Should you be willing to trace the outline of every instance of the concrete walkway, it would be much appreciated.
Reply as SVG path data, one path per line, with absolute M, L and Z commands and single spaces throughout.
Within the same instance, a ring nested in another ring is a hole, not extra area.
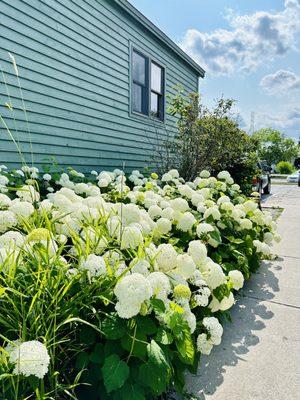
M 279 219 L 279 231 L 283 238 L 282 242 L 274 248 L 274 252 L 279 255 L 275 262 L 265 262 L 260 270 L 245 287 L 232 311 L 232 323 L 226 324 L 221 345 L 214 348 L 210 356 L 203 356 L 201 362 L 197 376 L 187 376 L 187 389 L 202 400 L 300 400 L 300 188 L 293 186 L 274 186 L 272 195 L 264 201 L 266 207 L 277 206 L 286 208 Z

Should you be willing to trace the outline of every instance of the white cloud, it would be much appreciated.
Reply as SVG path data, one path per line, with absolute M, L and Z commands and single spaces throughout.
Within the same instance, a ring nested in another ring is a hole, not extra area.
M 255 128 L 259 129 L 263 127 L 269 127 L 280 130 L 285 131 L 291 136 L 297 138 L 299 137 L 300 129 L 300 106 L 295 105 L 284 110 L 278 113 L 264 112 L 266 113 L 256 113 L 256 121 Z
M 279 70 L 273 74 L 270 74 L 263 77 L 260 83 L 263 89 L 269 94 L 288 94 L 292 90 L 300 90 L 300 76 L 299 76 L 292 72 L 287 70 Z
M 249 15 L 236 15 L 231 11 L 227 18 L 230 25 L 230 29 L 218 29 L 208 33 L 202 32 L 195 29 L 188 30 L 181 46 L 188 53 L 211 73 L 216 74 L 231 74 L 239 70 L 253 70 L 260 64 L 276 57 L 284 55 L 291 49 L 295 47 L 296 35 L 300 30 L 300 4 L 298 0 L 285 0 L 284 6 L 284 10 L 276 13 L 259 11 Z

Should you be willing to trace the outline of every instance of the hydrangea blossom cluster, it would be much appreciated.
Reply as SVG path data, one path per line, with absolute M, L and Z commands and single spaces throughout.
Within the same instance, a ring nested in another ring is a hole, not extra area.
M 280 239 L 271 215 L 260 210 L 255 201 L 244 197 L 228 172 L 222 170 L 215 179 L 205 170 L 192 182 L 184 182 L 176 170 L 169 171 L 160 178 L 154 173 L 147 177 L 135 170 L 127 177 L 122 170 L 97 172 L 91 171 L 89 180 L 84 174 L 72 170 L 57 177 L 53 174 L 39 174 L 38 170 L 30 168 L 20 170 L 18 174 L 24 177 L 24 183 L 16 192 L 15 198 L 8 192 L 3 193 L 9 182 L 7 171 L 0 166 L 0 273 L 6 273 L 8 267 L 1 267 L 12 254 L 14 262 L 5 263 L 16 269 L 22 262 L 22 258 L 33 252 L 36 246 L 42 246 L 65 270 L 68 279 L 75 279 L 90 285 L 109 283 L 111 290 L 110 301 L 119 317 L 126 320 L 147 315 L 156 318 L 156 322 L 167 326 L 171 313 L 178 312 L 189 327 L 190 333 L 194 335 L 198 350 L 204 354 L 209 354 L 213 346 L 220 344 L 223 328 L 213 313 L 227 312 L 235 302 L 235 292 L 241 289 L 252 268 L 247 257 L 259 263 L 260 259 L 270 255 L 272 243 Z M 49 362 L 47 350 L 40 342 L 34 341 L 22 343 L 9 350 L 10 361 L 16 365 L 14 373 L 42 377 L 46 374 Z M 164 303 L 164 315 L 156 316 L 151 302 L 154 298 Z M 36 179 L 43 181 L 47 188 L 56 188 L 41 196 Z M 41 227 L 41 222 L 46 220 L 51 222 L 51 233 L 49 225 Z M 35 229 L 28 233 L 28 226 L 34 226 L 34 221 L 39 221 Z M 206 318 L 200 320 L 204 307 Z
M 17 375 L 23 375 L 27 377 L 31 376 L 31 375 L 41 379 L 47 374 L 50 361 L 50 357 L 47 349 L 45 345 L 37 340 L 35 340 L 22 343 L 18 341 L 11 343 L 5 349 L 8 355 L 9 362 L 14 365 L 13 373 Z

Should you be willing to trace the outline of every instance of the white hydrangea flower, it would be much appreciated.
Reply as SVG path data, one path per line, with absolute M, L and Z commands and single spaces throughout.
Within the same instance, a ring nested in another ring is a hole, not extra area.
M 211 216 L 212 216 L 214 220 L 220 220 L 221 216 L 221 215 L 217 207 L 211 207 L 207 209 L 204 213 L 204 218 L 206 219 L 210 217 Z
M 199 335 L 198 334 L 197 343 L 197 350 L 204 355 L 210 355 L 211 351 L 213 347 L 213 343 L 208 339 L 207 334 L 203 333 Z
M 172 227 L 172 223 L 169 219 L 165 218 L 159 218 L 161 219 L 157 220 L 156 225 L 158 232 L 162 234 L 162 235 L 166 235 L 167 234 L 171 231 Z
M 258 208 L 258 204 L 255 202 L 251 200 L 247 200 L 249 201 L 244 202 L 242 206 L 243 206 L 244 211 L 247 213 L 255 211 Z
M 205 223 L 201 223 L 197 226 L 196 230 L 198 237 L 200 237 L 204 234 L 206 234 L 215 230 L 213 226 L 211 224 Z
M 23 201 L 16 201 L 14 200 L 9 207 L 9 211 L 13 212 L 16 216 L 18 218 L 27 218 L 34 213 L 34 208 L 31 202 Z
M 168 295 L 171 291 L 171 285 L 168 276 L 161 272 L 153 272 L 148 275 L 147 279 L 149 282 L 151 286 L 153 294 L 155 297 L 164 301 L 167 297 Z
M 205 200 L 209 199 L 211 196 L 211 190 L 208 188 L 204 187 L 202 188 L 197 192 L 202 195 Z
M 217 318 L 213 317 L 205 317 L 203 320 L 203 324 L 209 333 L 211 342 L 215 345 L 219 345 L 221 342 L 221 338 L 223 334 L 223 328 L 221 324 L 219 322 Z
M 0 193 L 0 207 L 8 207 L 10 205 L 11 201 L 11 200 L 7 195 Z
M 200 177 L 202 178 L 206 178 L 205 179 L 210 177 L 210 172 L 207 170 L 202 170 L 200 173 Z
M 202 273 L 208 287 L 212 290 L 216 289 L 219 286 L 225 283 L 226 281 L 226 277 L 220 265 L 217 264 L 211 260 L 209 260 L 205 266 L 204 265 Z
M 223 195 L 217 200 L 217 204 L 220 205 L 226 203 L 230 203 L 230 198 L 228 196 L 224 195 Z
M 14 231 L 8 231 L 1 235 L 0 238 L 0 248 L 9 248 L 14 247 L 21 248 L 25 241 L 25 237 L 20 232 Z
M 149 274 L 150 265 L 149 261 L 148 261 L 144 259 L 140 259 L 136 258 L 137 259 L 133 259 L 130 264 L 131 272 L 134 273 L 138 273 L 144 276 L 148 276 Z
M 271 254 L 271 250 L 269 246 L 265 243 L 262 242 L 258 240 L 254 240 L 253 243 L 258 253 L 262 253 L 263 255 L 268 256 Z
M 231 177 L 229 172 L 227 171 L 221 171 L 217 176 L 217 178 L 223 180 L 227 180 Z
M 118 207 L 118 213 L 121 217 L 122 215 L 122 221 L 123 225 L 129 225 L 133 223 L 137 223 L 140 222 L 141 217 L 141 213 L 140 209 L 137 205 L 133 204 L 119 204 Z
M 162 209 L 158 206 L 155 204 L 156 205 L 151 205 L 148 210 L 148 213 L 151 219 L 155 219 L 160 217 L 162 213 Z
M 9 179 L 5 176 L 0 174 L 0 186 L 7 186 L 8 182 L 9 184 Z
M 233 270 L 228 273 L 229 278 L 230 282 L 233 284 L 233 288 L 236 290 L 240 290 L 243 287 L 244 283 L 244 277 L 242 273 L 240 271 L 236 270 Z
M 6 210 L 4 211 L 0 211 L 0 233 L 4 232 L 16 225 L 17 225 L 18 222 L 16 217 L 14 213 L 12 211 Z
M 131 318 L 139 313 L 141 306 L 145 300 L 149 300 L 152 294 L 152 289 L 150 284 L 148 280 L 142 275 L 138 273 L 135 273 L 124 277 L 117 283 L 114 292 L 118 300 L 115 308 L 120 318 L 126 319 Z
M 49 174 L 47 173 L 43 175 L 43 179 L 46 181 L 50 181 L 52 178 L 53 177 Z
M 177 256 L 176 263 L 176 268 L 174 271 L 174 273 L 178 274 L 184 278 L 184 279 L 188 279 L 193 276 L 194 273 L 196 269 L 196 265 L 192 257 L 188 254 L 180 254 Z
M 135 226 L 127 226 L 129 227 L 125 227 L 122 233 L 121 240 L 121 249 L 127 249 L 131 248 L 132 249 L 136 249 L 139 245 L 143 243 L 144 239 L 141 231 L 142 230 Z
M 194 332 L 196 329 L 196 317 L 191 311 L 189 308 L 186 308 L 185 312 L 183 313 L 183 317 L 187 322 L 189 326 L 191 333 L 195 333 Z
M 239 221 L 240 227 L 243 230 L 251 230 L 253 227 L 252 221 L 250 219 L 244 218 Z
M 194 193 L 195 193 L 193 189 L 186 184 L 184 185 L 180 185 L 178 186 L 178 190 L 181 195 L 186 197 L 190 199 L 191 199 Z
M 263 240 L 267 245 L 271 246 L 273 242 L 274 238 L 274 235 L 270 232 L 265 232 L 264 235 Z
M 209 302 L 209 298 L 211 294 L 211 293 L 210 289 L 206 286 L 201 286 L 197 291 L 195 295 L 194 296 L 194 301 L 196 302 L 197 306 L 204 307 L 206 307 L 207 306 Z
M 167 173 L 170 174 L 173 179 L 177 179 L 179 178 L 179 174 L 178 170 L 174 169 L 171 170 Z
M 157 249 L 156 262 L 159 269 L 164 272 L 167 272 L 175 268 L 176 268 L 177 262 L 177 253 L 173 246 L 170 244 L 160 244 Z
M 161 215 L 162 218 L 165 218 L 171 221 L 173 221 L 174 217 L 174 212 L 173 208 L 169 207 L 167 207 L 163 209 Z
M 195 240 L 190 242 L 188 248 L 188 253 L 193 259 L 197 266 L 200 266 L 206 260 L 207 256 L 207 249 L 205 245 L 200 241 L 199 240 Z
M 35 186 L 29 185 L 24 185 L 16 192 L 17 196 L 22 200 L 28 202 L 32 202 L 30 203 L 36 202 L 40 200 L 40 196 L 39 194 L 34 187 Z
M 163 173 L 162 179 L 161 177 L 162 182 L 168 182 L 172 181 L 173 178 L 171 174 L 167 173 L 165 173 L 164 175 Z
M 177 229 L 182 230 L 180 231 L 186 232 L 191 230 L 196 221 L 196 219 L 193 214 L 189 212 L 185 212 L 185 213 L 181 215 L 177 224 Z
M 86 259 L 81 261 L 79 268 L 80 270 L 84 270 L 88 271 L 91 277 L 97 277 L 106 275 L 107 272 L 106 267 L 105 261 L 104 261 L 103 257 L 95 255 L 96 254 L 89 254 Z
M 187 201 L 185 199 L 179 198 L 174 198 L 176 199 L 172 199 L 170 202 L 171 207 L 176 211 L 184 213 L 185 212 L 189 210 L 189 206 Z
M 21 343 L 18 341 L 8 345 L 6 348 L 8 354 L 9 362 L 15 365 L 13 372 L 16 375 L 23 375 L 27 377 L 32 375 L 42 380 L 46 374 L 47 374 L 50 362 L 50 358 L 46 346 L 37 340 L 34 340 Z

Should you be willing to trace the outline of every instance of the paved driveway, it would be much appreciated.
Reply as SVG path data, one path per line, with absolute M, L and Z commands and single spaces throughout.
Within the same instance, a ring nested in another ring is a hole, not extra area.
M 216 346 L 210 356 L 203 356 L 200 365 L 197 376 L 187 376 L 187 389 L 195 394 L 200 400 L 300 400 L 300 189 L 296 186 L 281 186 L 273 186 L 271 195 L 264 198 L 263 202 L 265 207 L 279 206 L 285 208 L 279 219 L 279 231 L 283 237 L 282 241 L 274 250 L 279 258 L 273 262 L 264 262 L 260 270 L 245 287 L 232 311 L 232 322 L 225 325 L 223 340 L 220 346 Z

